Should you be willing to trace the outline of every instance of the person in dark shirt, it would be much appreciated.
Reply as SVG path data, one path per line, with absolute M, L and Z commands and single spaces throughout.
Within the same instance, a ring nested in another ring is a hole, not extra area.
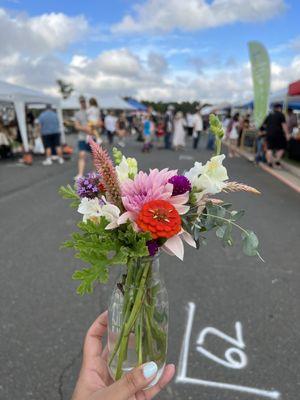
M 282 106 L 279 104 L 275 104 L 272 111 L 267 117 L 264 124 L 266 128 L 266 139 L 267 147 L 266 158 L 269 166 L 273 167 L 274 163 L 280 167 L 280 161 L 284 154 L 285 150 L 287 146 L 287 142 L 290 137 L 284 114 L 282 112 Z

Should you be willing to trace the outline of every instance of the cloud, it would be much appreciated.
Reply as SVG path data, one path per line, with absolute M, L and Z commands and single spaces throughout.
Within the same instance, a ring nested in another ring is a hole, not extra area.
M 140 99 L 171 101 L 200 100 L 213 102 L 242 100 L 252 96 L 251 72 L 249 63 L 241 63 L 233 59 L 221 60 L 212 52 L 206 52 L 202 58 L 193 57 L 191 48 L 160 48 L 153 46 L 144 46 L 142 52 L 125 46 L 103 51 L 92 57 L 79 51 L 75 54 L 67 52 L 68 46 L 82 41 L 91 28 L 83 16 L 69 16 L 59 13 L 45 14 L 33 17 L 21 14 L 12 14 L 0 8 L 0 26 L 5 35 L 0 35 L 0 75 L 10 82 L 39 89 L 53 94 L 57 92 L 55 79 L 63 79 L 74 84 L 75 88 L 81 92 L 97 92 L 105 95 L 134 96 Z M 300 56 L 296 54 L 288 64 L 272 63 L 272 90 L 282 89 L 290 82 L 299 78 Z M 185 0 L 184 4 L 188 7 L 197 3 L 200 8 L 205 6 L 208 10 L 207 15 L 208 20 L 213 7 L 222 7 L 230 22 L 235 18 L 237 6 L 241 4 L 241 0 L 215 0 L 209 4 L 199 0 Z M 174 10 L 174 18 L 167 18 L 169 25 L 182 17 L 181 2 L 172 0 L 165 2 L 158 0 L 150 0 L 147 4 L 161 4 L 161 13 L 169 9 L 169 3 L 179 5 Z M 273 14 L 268 0 L 253 0 L 249 6 L 245 5 L 242 18 L 254 18 L 256 13 L 251 14 L 248 9 L 252 7 L 262 14 L 263 5 L 269 8 L 269 15 Z M 188 64 L 183 68 L 182 64 L 176 67 L 168 64 L 177 51 L 186 54 Z M 273 5 L 282 6 L 283 2 L 279 0 L 273 0 Z M 232 6 L 230 19 L 227 10 L 229 2 Z M 147 19 L 154 23 L 156 14 Z M 192 71 L 191 64 L 197 69 Z
M 71 44 L 81 39 L 89 31 L 88 23 L 83 15 L 70 17 L 62 13 L 54 13 L 44 14 L 34 17 L 30 17 L 25 14 L 12 14 L 5 10 L 0 8 L 0 20 L 1 32 L 0 39 L 0 55 L 4 56 L 11 53 L 19 52 L 28 55 L 37 55 L 48 54 L 54 51 L 63 51 Z
M 297 37 L 290 41 L 289 45 L 292 50 L 299 53 L 300 51 L 300 36 Z
M 285 6 L 284 0 L 253 0 L 249 1 L 241 0 L 214 0 L 210 2 L 206 0 L 148 0 L 144 3 L 135 5 L 132 14 L 125 15 L 121 22 L 112 27 L 112 31 L 116 33 L 132 33 L 150 31 L 154 33 L 170 32 L 175 29 L 186 31 L 200 30 L 230 24 L 236 22 L 251 22 L 269 19 L 284 10 Z
M 55 80 L 60 78 L 73 83 L 78 92 L 99 93 L 103 95 L 132 96 L 142 99 L 158 101 L 190 101 L 199 100 L 212 102 L 231 101 L 243 101 L 252 96 L 252 88 L 250 63 L 236 63 L 232 66 L 223 63 L 216 68 L 209 68 L 203 67 L 204 74 L 198 75 L 189 69 L 181 70 L 172 69 L 161 54 L 149 53 L 148 58 L 144 60 L 126 48 L 116 49 L 112 53 L 105 51 L 93 58 L 83 55 L 75 54 L 69 63 L 64 62 L 54 55 L 47 55 L 35 57 L 25 57 L 17 53 L 13 53 L 9 56 L 0 58 L 0 75 L 5 76 L 8 81 L 42 90 L 52 94 L 57 93 Z M 287 87 L 288 83 L 299 78 L 300 62 L 300 56 L 295 56 L 288 65 L 272 62 L 272 91 Z
M 148 54 L 147 60 L 149 69 L 155 74 L 161 75 L 166 73 L 168 70 L 168 63 L 166 59 L 162 54 L 152 51 L 151 50 Z

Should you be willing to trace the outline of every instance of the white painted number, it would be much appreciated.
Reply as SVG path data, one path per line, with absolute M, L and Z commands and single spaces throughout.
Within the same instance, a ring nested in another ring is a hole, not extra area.
M 247 362 L 247 358 L 245 354 L 241 349 L 245 349 L 245 344 L 243 340 L 241 323 L 236 322 L 235 326 L 236 330 L 236 338 L 233 338 L 225 334 L 216 328 L 208 327 L 202 330 L 199 335 L 197 342 L 197 350 L 211 359 L 230 368 L 242 368 L 246 366 Z M 196 309 L 195 303 L 190 302 L 188 305 L 187 323 L 181 349 L 178 367 L 176 382 L 179 383 L 195 385 L 201 385 L 206 387 L 217 388 L 221 390 L 226 390 L 251 394 L 261 397 L 265 397 L 271 399 L 280 399 L 281 393 L 275 390 L 267 390 L 235 384 L 210 380 L 206 380 L 199 378 L 188 377 L 188 365 L 190 346 L 190 342 Z M 205 338 L 208 334 L 212 334 L 220 338 L 237 347 L 230 347 L 225 353 L 226 361 L 217 357 L 203 348 Z M 240 361 L 235 360 L 232 356 L 234 353 L 239 355 Z
M 208 327 L 202 330 L 199 335 L 197 342 L 197 351 L 199 352 L 208 358 L 226 367 L 234 369 L 241 369 L 247 366 L 247 357 L 244 351 L 240 350 L 246 348 L 245 344 L 243 340 L 242 329 L 242 325 L 239 321 L 235 323 L 236 335 L 236 339 L 231 337 L 228 335 L 213 327 Z M 214 335 L 222 339 L 227 342 L 232 344 L 237 347 L 231 347 L 226 350 L 224 355 L 225 359 L 220 358 L 210 352 L 203 347 L 206 336 L 210 334 Z M 236 357 L 233 356 L 236 355 Z

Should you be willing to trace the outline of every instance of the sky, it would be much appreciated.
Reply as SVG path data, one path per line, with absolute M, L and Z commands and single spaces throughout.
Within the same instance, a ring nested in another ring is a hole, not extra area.
M 300 79 L 300 0 L 113 0 L 107 1 L 87 0 L 81 1 L 59 0 L 0 0 L 0 80 L 35 88 L 51 94 L 57 94 L 56 80 L 61 79 L 72 83 L 78 92 L 98 93 L 108 95 L 132 96 L 141 100 L 168 101 L 202 101 L 214 103 L 225 101 L 244 101 L 252 98 L 252 84 L 247 43 L 252 40 L 258 40 L 266 46 L 270 55 L 272 78 L 271 87 L 273 92 L 285 88 L 291 81 Z

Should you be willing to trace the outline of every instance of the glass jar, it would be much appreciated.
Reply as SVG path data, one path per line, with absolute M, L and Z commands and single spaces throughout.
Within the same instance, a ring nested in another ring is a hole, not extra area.
M 150 361 L 155 361 L 159 369 L 156 377 L 151 383 L 150 387 L 157 382 L 162 374 L 166 361 L 169 311 L 168 294 L 160 272 L 159 254 L 155 256 L 132 259 L 128 263 L 126 273 L 122 272 L 116 283 L 110 300 L 109 311 L 108 343 L 109 355 L 109 365 L 111 376 L 116 380 L 120 379 L 123 374 L 135 367 Z

